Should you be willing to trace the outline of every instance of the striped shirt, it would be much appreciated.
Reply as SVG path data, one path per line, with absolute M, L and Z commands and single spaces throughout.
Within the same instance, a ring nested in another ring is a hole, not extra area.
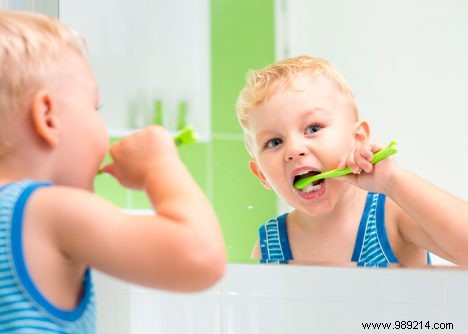
M 72 310 L 59 309 L 48 301 L 36 287 L 25 262 L 22 244 L 22 231 L 24 210 L 26 202 L 33 191 L 40 187 L 52 185 L 50 183 L 25 181 L 10 183 L 0 187 L 0 333 L 67 333 L 86 334 L 95 332 L 95 306 L 90 269 L 86 271 L 83 281 L 84 293 L 77 307 Z
M 385 267 L 390 263 L 399 263 L 392 250 L 386 233 L 384 219 L 384 209 L 386 196 L 378 193 L 368 193 L 366 200 L 365 208 L 360 222 L 356 242 L 351 261 L 356 262 L 358 266 Z M 287 263 L 293 258 L 288 238 L 286 224 L 287 213 L 270 220 L 259 228 L 259 234 L 260 246 L 262 257 L 260 263 Z

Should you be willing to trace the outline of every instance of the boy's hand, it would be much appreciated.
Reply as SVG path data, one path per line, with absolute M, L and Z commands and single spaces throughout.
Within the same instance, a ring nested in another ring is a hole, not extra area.
M 386 146 L 368 142 L 361 143 L 356 143 L 352 150 L 340 161 L 339 168 L 342 169 L 349 167 L 354 173 L 341 177 L 345 181 L 351 183 L 359 187 L 369 191 L 385 193 L 385 184 L 390 174 L 392 169 L 395 165 L 392 158 L 390 157 L 373 165 L 371 161 L 375 153 L 383 149 Z
M 113 160 L 113 162 L 103 167 L 103 171 L 112 175 L 124 186 L 135 189 L 143 189 L 146 179 L 150 173 L 167 173 L 169 169 L 167 162 L 170 164 L 179 159 L 177 150 L 171 134 L 166 130 L 159 126 L 151 126 L 141 130 L 126 138 L 113 144 L 110 149 L 110 154 Z
M 356 143 L 351 151 L 340 161 L 339 168 L 342 169 L 348 167 L 352 170 L 354 174 L 359 174 L 363 171 L 370 173 L 372 172 L 373 168 L 371 161 L 373 157 L 373 154 L 381 149 L 378 145 L 369 143 L 368 141 L 363 143 Z

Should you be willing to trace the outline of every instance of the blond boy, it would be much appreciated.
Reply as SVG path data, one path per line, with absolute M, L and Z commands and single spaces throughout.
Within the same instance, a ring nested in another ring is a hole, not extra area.
M 246 146 L 251 156 L 250 168 L 266 188 L 273 190 L 294 209 L 273 219 L 259 228 L 259 242 L 254 246 L 253 257 L 263 262 L 329 263 L 340 264 L 356 263 L 360 266 L 425 265 L 428 261 L 428 250 L 454 263 L 468 264 L 468 203 L 453 196 L 397 165 L 393 156 L 374 165 L 370 163 L 374 153 L 383 147 L 371 141 L 369 123 L 360 119 L 352 91 L 339 73 L 327 60 L 301 56 L 283 60 L 258 71 L 251 71 L 238 99 L 237 114 L 245 135 Z M 318 181 L 301 190 L 295 189 L 294 184 L 298 179 L 336 168 L 347 167 L 352 168 L 353 174 L 339 178 Z
M 90 66 L 84 57 L 82 37 L 56 20 L 37 14 L 0 11 L 0 257 L 0 333 L 93 333 L 95 329 L 95 311 L 91 267 L 124 280 L 154 288 L 181 291 L 193 291 L 205 289 L 222 277 L 225 261 L 225 250 L 217 219 L 209 203 L 179 158 L 170 133 L 159 127 L 146 128 L 112 146 L 109 151 L 114 161 L 103 168 L 125 186 L 145 191 L 158 214 L 145 216 L 128 215 L 107 201 L 93 194 L 93 180 L 108 149 L 106 130 L 97 110 L 99 99 L 98 87 Z

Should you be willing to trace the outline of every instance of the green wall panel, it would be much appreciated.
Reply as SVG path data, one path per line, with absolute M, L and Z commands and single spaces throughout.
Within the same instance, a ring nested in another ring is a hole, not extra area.
M 181 158 L 186 165 L 190 171 L 192 175 L 199 185 L 204 191 L 207 195 L 210 192 L 208 187 L 209 183 L 209 175 L 207 151 L 208 147 L 208 143 L 193 143 L 179 148 L 179 153 Z
M 95 192 L 113 203 L 119 207 L 124 208 L 126 207 L 126 192 L 127 190 L 122 187 L 118 182 L 118 181 L 109 175 L 103 174 L 96 177 L 94 182 Z
M 212 10 L 212 31 L 211 35 L 212 51 L 212 124 L 214 133 L 241 133 L 234 113 L 237 96 L 241 88 L 244 84 L 246 72 L 250 69 L 262 68 L 274 61 L 274 7 L 273 0 L 212 0 L 211 6 Z
M 212 200 L 221 223 L 228 250 L 229 262 L 252 262 L 249 258 L 253 246 L 258 236 L 258 226 L 276 214 L 276 196 L 271 192 L 266 190 L 251 173 L 248 166 L 248 156 L 245 150 L 241 135 L 242 131 L 235 116 L 235 105 L 237 97 L 245 81 L 245 76 L 248 70 L 262 68 L 275 60 L 274 31 L 274 0 L 211 0 L 212 90 L 212 131 L 214 135 L 212 157 L 213 185 Z M 221 138 L 239 138 L 239 140 L 225 140 Z
M 250 262 L 250 254 L 253 246 L 258 237 L 258 227 L 276 213 L 276 198 L 274 193 L 265 189 L 251 172 L 248 166 L 249 158 L 244 148 L 242 141 L 233 141 L 213 140 L 213 197 L 212 201 L 221 224 L 228 249 L 228 255 L 230 262 Z

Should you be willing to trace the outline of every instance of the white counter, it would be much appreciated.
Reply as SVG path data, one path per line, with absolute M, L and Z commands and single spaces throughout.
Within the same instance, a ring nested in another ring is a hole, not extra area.
M 406 330 L 365 330 L 362 323 L 389 323 L 393 327 L 404 324 L 400 321 L 412 321 L 413 333 L 468 333 L 468 321 L 466 317 L 468 310 L 468 271 L 453 269 L 377 269 L 300 266 L 229 264 L 225 278 L 212 288 L 201 293 L 183 294 L 162 292 L 138 287 L 117 281 L 98 273 L 95 274 L 98 306 L 98 334 L 138 334 L 257 334 L 362 333 L 402 333 Z M 427 325 L 446 328 L 446 330 L 426 329 Z

